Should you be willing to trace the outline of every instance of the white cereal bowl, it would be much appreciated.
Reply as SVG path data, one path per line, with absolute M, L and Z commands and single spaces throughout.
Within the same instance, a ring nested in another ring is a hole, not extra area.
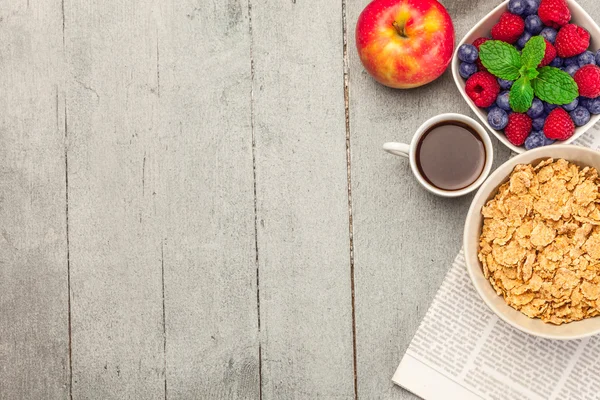
M 526 333 L 536 336 L 549 339 L 568 340 L 579 339 L 600 333 L 600 317 L 591 318 L 558 326 L 545 323 L 538 319 L 531 319 L 520 312 L 507 305 L 502 297 L 496 294 L 489 281 L 485 279 L 480 261 L 478 260 L 479 238 L 482 230 L 483 220 L 481 212 L 483 206 L 496 195 L 498 187 L 507 181 L 515 166 L 519 164 L 536 164 L 540 161 L 549 158 L 558 159 L 562 158 L 581 166 L 590 166 L 600 170 L 600 152 L 595 151 L 588 148 L 570 145 L 553 145 L 532 150 L 511 159 L 505 163 L 494 172 L 480 188 L 475 197 L 468 212 L 464 230 L 464 250 L 467 269 L 476 290 L 488 307 L 503 320 L 514 327 Z
M 465 92 L 465 80 L 460 76 L 459 71 L 460 61 L 457 56 L 458 48 L 465 43 L 471 44 L 476 39 L 480 37 L 490 37 L 490 33 L 493 26 L 499 21 L 501 14 L 507 10 L 509 0 L 505 1 L 481 20 L 473 29 L 471 29 L 459 44 L 456 49 L 452 64 L 452 72 L 454 80 L 460 92 L 465 100 L 487 129 L 493 133 L 502 143 L 515 152 L 519 153 L 523 153 L 527 150 L 522 146 L 515 146 L 508 141 L 503 133 L 494 129 L 489 125 L 486 112 L 475 105 Z M 600 28 L 584 9 L 575 0 L 567 0 L 572 16 L 571 22 L 583 27 L 590 32 L 592 38 L 590 48 L 594 50 L 600 48 Z M 577 128 L 574 135 L 566 141 L 561 142 L 557 142 L 553 145 L 568 144 L 574 141 L 594 125 L 600 120 L 600 115 L 593 115 L 587 125 Z

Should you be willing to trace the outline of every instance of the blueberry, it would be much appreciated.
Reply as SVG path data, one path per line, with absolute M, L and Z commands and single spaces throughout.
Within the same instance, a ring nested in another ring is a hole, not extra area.
M 532 34 L 526 31 L 525 31 L 517 41 L 516 44 L 517 47 L 521 49 L 525 47 L 526 43 L 532 38 Z
M 549 27 L 545 27 L 547 28 L 542 29 L 540 35 L 550 42 L 550 43 L 554 44 L 556 39 L 557 31 L 556 29 Z
M 549 65 L 553 67 L 559 68 L 563 66 L 564 62 L 564 59 L 560 57 L 556 56 Z
M 599 49 L 595 56 L 596 64 L 596 65 L 600 65 L 600 51 Z
M 459 69 L 459 72 L 461 76 L 465 79 L 467 79 L 475 73 L 477 72 L 477 65 L 471 63 L 461 62 Z
M 543 130 L 544 125 L 547 117 L 545 114 L 544 116 L 537 118 L 533 119 L 533 123 L 532 126 L 533 130 L 540 131 L 538 130 Z
M 600 98 L 591 99 L 583 97 L 579 97 L 579 104 L 587 109 L 592 114 L 596 115 L 600 114 Z
M 574 110 L 570 112 L 571 119 L 572 119 L 576 126 L 583 126 L 588 123 L 591 117 L 590 113 L 587 108 L 583 107 L 584 106 L 579 106 Z
M 586 51 L 577 57 L 578 61 L 578 65 L 581 67 L 591 64 L 596 65 L 596 61 L 594 53 L 590 51 Z
M 524 145 L 526 149 L 527 150 L 531 150 L 539 147 L 543 147 L 544 143 L 543 139 L 536 130 L 529 135 L 525 141 Z
M 575 65 L 579 66 L 579 61 L 577 56 L 573 57 L 565 58 L 564 61 L 564 65 L 565 67 L 573 65 Z
M 541 130 L 533 131 L 528 137 L 525 142 L 525 149 L 530 150 L 540 147 L 549 145 L 555 142 L 554 140 L 548 139 Z
M 525 30 L 533 35 L 537 35 L 542 31 L 543 27 L 543 23 L 542 23 L 540 18 L 536 15 L 530 15 L 526 17 L 525 22 Z
M 569 75 L 574 76 L 575 74 L 580 68 L 578 65 L 570 65 L 563 68 L 563 70 L 569 74 Z
M 526 5 L 526 9 L 523 15 L 527 15 L 536 14 L 538 10 L 540 4 L 540 0 L 525 0 Z
M 508 122 L 508 115 L 506 111 L 501 109 L 497 107 L 493 107 L 488 114 L 488 121 L 491 127 L 497 130 L 503 130 L 507 126 Z
M 594 98 L 596 99 L 591 99 L 589 103 L 587 108 L 590 112 L 592 114 L 596 115 L 600 114 L 600 98 Z
M 542 116 L 544 112 L 544 106 L 542 101 L 537 98 L 534 98 L 532 104 L 532 105 L 528 111 L 527 110 L 527 115 L 533 119 Z
M 458 53 L 458 57 L 461 61 L 470 63 L 474 63 L 478 58 L 478 51 L 476 47 L 470 44 L 464 44 L 459 48 Z
M 589 110 L 591 114 L 593 114 L 590 109 L 592 108 L 592 99 L 581 96 L 579 97 L 578 98 L 579 103 L 578 105 L 587 109 Z
M 547 102 L 543 102 L 544 106 L 545 112 L 549 114 L 551 111 L 558 107 L 557 105 L 548 103 Z
M 510 89 L 512 86 L 514 82 L 514 81 L 505 80 L 500 78 L 498 78 L 498 82 L 501 88 L 505 90 Z
M 508 6 L 508 11 L 512 13 L 518 15 L 522 15 L 526 12 L 527 4 L 525 0 L 510 0 Z
M 497 106 L 506 111 L 512 110 L 511 109 L 509 101 L 509 91 L 502 91 L 498 96 L 496 100 L 496 102 Z
M 568 104 L 561 106 L 567 111 L 572 111 L 579 106 L 579 100 L 577 97 L 574 101 Z

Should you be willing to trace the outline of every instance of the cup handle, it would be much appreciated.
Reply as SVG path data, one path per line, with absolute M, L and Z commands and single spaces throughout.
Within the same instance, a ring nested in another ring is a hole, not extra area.
M 390 154 L 406 158 L 408 158 L 410 153 L 410 145 L 404 143 L 400 143 L 388 142 L 383 145 L 383 149 Z

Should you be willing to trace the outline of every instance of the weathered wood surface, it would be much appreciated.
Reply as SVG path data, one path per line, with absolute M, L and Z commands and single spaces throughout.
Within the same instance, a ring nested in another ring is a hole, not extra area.
M 92 4 L 66 2 L 66 45 L 70 70 L 67 102 L 69 149 L 69 221 L 71 276 L 73 295 L 73 398 L 255 398 L 259 391 L 253 177 L 251 145 L 249 33 L 247 11 L 234 1 L 224 8 L 217 1 L 195 5 L 172 1 L 161 4 L 150 1 L 112 1 Z
M 253 84 L 257 203 L 257 218 L 263 399 L 354 398 L 351 283 L 349 240 L 343 60 L 342 2 L 307 0 L 278 2 L 253 0 L 251 11 L 252 20 L 254 80 Z
M 170 0 L 160 7 L 158 21 L 160 64 L 160 111 L 158 136 L 162 146 L 154 152 L 158 160 L 153 173 L 157 182 L 157 215 L 163 225 L 165 288 L 167 399 L 256 399 L 260 394 L 255 235 L 253 159 L 252 154 L 250 36 L 247 2 L 236 0 L 225 2 L 221 0 L 185 2 Z
M 292 0 L 274 3 L 263 0 L 106 0 L 98 3 L 73 0 L 21 0 L 0 3 L 0 302 L 0 399 L 231 399 L 328 398 L 395 399 L 415 397 L 391 384 L 391 377 L 460 246 L 462 226 L 470 199 L 446 200 L 428 195 L 413 179 L 404 161 L 382 153 L 381 143 L 392 140 L 408 141 L 418 124 L 441 112 L 471 113 L 457 93 L 449 73 L 431 85 L 410 91 L 391 90 L 378 85 L 365 73 L 355 52 L 354 25 L 367 0 Z M 457 41 L 498 1 L 443 0 L 455 22 Z M 509 157 L 509 152 L 496 142 L 496 165 Z M 580 1 L 597 20 L 600 14 L 593 0 Z
M 62 108 L 63 97 L 60 92 L 62 72 L 62 17 L 59 0 L 39 0 L 34 7 L 28 7 L 25 1 L 0 2 L 0 273 L 0 399 L 53 399 L 66 398 L 69 391 L 69 367 L 68 288 L 65 192 L 65 147 Z
M 150 1 L 128 1 L 112 0 L 88 3 L 66 0 L 64 4 L 65 18 L 65 114 L 67 134 L 69 242 L 72 332 L 72 398 L 136 398 L 155 399 L 164 398 L 164 345 L 161 247 L 163 242 L 161 227 L 154 212 L 160 209 L 155 199 L 160 192 L 156 187 L 155 173 L 158 154 L 163 154 L 159 129 L 159 109 L 156 40 L 156 30 Z

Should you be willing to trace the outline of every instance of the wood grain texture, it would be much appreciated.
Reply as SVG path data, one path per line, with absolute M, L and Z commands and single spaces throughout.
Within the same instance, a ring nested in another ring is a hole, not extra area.
M 343 38 L 347 37 L 355 294 L 357 387 L 359 399 L 406 399 L 414 396 L 392 385 L 390 379 L 461 244 L 463 222 L 471 197 L 451 201 L 429 195 L 413 179 L 405 162 L 380 151 L 384 141 L 408 141 L 421 122 L 444 111 L 472 115 L 455 88 L 449 72 L 429 86 L 409 91 L 390 90 L 374 82 L 363 69 L 354 47 L 355 20 L 369 0 L 316 1 L 218 0 L 105 0 L 99 3 L 70 0 L 18 0 L 0 3 L 0 229 L 0 399 L 68 399 L 153 399 L 354 399 L 352 294 L 345 117 Z M 457 41 L 497 3 L 493 0 L 443 0 L 455 22 Z M 598 21 L 600 12 L 594 0 L 578 1 Z M 496 166 L 510 154 L 494 139 Z M 69 359 L 69 299 L 71 304 L 72 376 Z
M 59 89 L 62 73 L 62 18 L 59 1 L 41 0 L 31 9 L 25 1 L 3 2 L 0 6 L 0 122 L 0 399 L 67 399 L 69 390 L 69 351 L 67 261 L 65 194 L 64 134 Z
M 250 32 L 247 2 L 239 0 L 184 1 L 170 0 L 160 7 L 159 41 L 160 65 L 160 127 L 158 138 L 160 145 L 159 182 L 156 195 L 164 236 L 164 269 L 165 285 L 167 394 L 170 399 L 258 399 L 260 390 L 256 270 L 254 187 L 252 150 Z
M 429 118 L 444 112 L 457 112 L 475 117 L 456 89 L 449 70 L 439 80 L 422 88 L 404 91 L 389 89 L 376 83 L 362 67 L 355 48 L 354 29 L 358 16 L 369 0 L 348 0 L 347 30 L 350 65 L 350 117 L 355 280 L 358 398 L 374 399 L 385 398 L 414 398 L 414 396 L 392 384 L 391 378 L 448 269 L 461 246 L 463 222 L 472 196 L 454 200 L 437 198 L 421 188 L 412 175 L 406 161 L 383 153 L 380 146 L 387 141 L 409 142 L 416 129 Z M 454 21 L 457 41 L 481 18 L 498 3 L 492 0 L 469 1 L 465 0 L 449 1 L 443 1 Z M 496 165 L 507 159 L 510 153 L 494 139 Z
M 68 146 L 68 197 L 72 316 L 73 399 L 161 399 L 165 397 L 163 306 L 161 250 L 163 239 L 157 212 L 162 212 L 154 194 L 158 154 L 164 149 L 159 132 L 159 111 L 156 26 L 154 1 L 129 1 L 111 0 L 95 3 L 65 0 L 65 49 L 68 63 L 65 112 Z
M 254 81 L 253 85 L 256 147 L 259 276 L 262 355 L 262 399 L 354 398 L 347 184 L 346 166 L 342 26 L 341 2 L 326 2 L 311 0 L 276 2 L 253 0 L 251 13 L 253 38 Z
M 70 221 L 73 306 L 74 398 L 256 398 L 259 391 L 255 244 L 250 99 L 250 40 L 246 5 L 235 0 L 222 7 L 221 3 L 172 2 L 162 5 L 141 1 L 128 4 L 118 1 L 93 7 L 67 3 L 67 48 L 71 57 L 72 79 L 68 104 Z

